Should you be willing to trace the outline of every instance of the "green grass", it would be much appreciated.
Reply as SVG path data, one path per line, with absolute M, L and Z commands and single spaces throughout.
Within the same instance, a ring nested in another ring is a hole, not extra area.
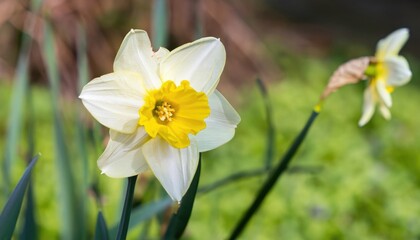
M 419 221 L 420 203 L 420 167 L 418 147 L 420 141 L 419 120 L 420 87 L 417 79 L 419 64 L 411 57 L 409 61 L 414 73 L 412 83 L 396 90 L 393 94 L 392 120 L 386 122 L 378 113 L 364 128 L 356 126 L 361 114 L 363 83 L 345 87 L 330 97 L 291 164 L 291 170 L 277 184 L 243 234 L 244 239 L 412 239 L 420 237 Z M 280 49 L 274 49 L 274 55 L 287 73 L 286 77 L 280 82 L 271 84 L 269 91 L 275 130 L 275 164 L 304 124 L 331 74 L 338 65 L 349 58 L 350 53 L 323 59 L 296 55 Z M 266 133 L 267 129 L 262 97 L 256 86 L 245 86 L 240 95 L 238 110 L 242 118 L 235 137 L 231 142 L 213 151 L 203 154 L 200 186 L 204 186 L 238 171 L 255 169 L 265 166 Z M 57 239 L 61 233 L 61 224 L 64 217 L 59 215 L 57 180 L 60 176 L 55 165 L 54 126 L 50 92 L 44 87 L 32 86 L 34 113 L 34 119 L 25 119 L 24 123 L 32 120 L 35 126 L 35 151 L 43 154 L 32 172 L 36 207 L 36 215 L 40 239 Z M 255 177 L 241 180 L 204 194 L 198 193 L 191 219 L 186 231 L 185 239 L 223 239 L 227 237 L 239 219 L 252 201 L 265 176 Z M 87 146 L 89 172 L 88 180 L 89 184 L 98 183 L 101 194 L 102 207 L 98 207 L 92 193 L 88 198 L 86 223 L 90 239 L 93 235 L 98 208 L 102 208 L 108 227 L 112 227 L 119 219 L 124 188 L 124 180 L 112 179 L 100 174 L 96 166 L 96 161 L 104 146 L 100 138 L 95 147 L 89 142 Z M 80 102 L 61 99 L 59 107 L 62 112 L 63 125 L 69 151 L 70 164 L 75 171 L 76 182 L 82 182 L 84 178 L 79 155 L 76 130 L 76 113 L 80 107 Z M 24 157 L 28 147 L 23 137 L 19 149 L 19 158 L 12 171 L 14 185 L 25 168 Z M 156 183 L 151 191 L 141 192 L 148 186 L 138 187 L 135 194 L 137 199 L 152 199 L 159 194 L 160 187 Z M 3 106 L 9 106 L 12 86 L 0 81 L 0 100 Z M 0 132 L 4 137 L 9 111 L 8 107 L 0 107 Z M 157 238 L 159 231 L 159 219 L 150 221 L 150 236 Z M 144 224 L 128 234 L 130 239 L 136 238 L 147 225 Z M 6 202 L 7 194 L 0 192 L 0 207 Z M 0 152 L 4 153 L 5 137 L 0 139 Z

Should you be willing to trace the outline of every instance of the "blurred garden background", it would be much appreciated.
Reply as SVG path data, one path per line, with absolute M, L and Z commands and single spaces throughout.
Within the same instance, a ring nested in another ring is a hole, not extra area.
M 269 172 L 302 127 L 332 74 L 339 65 L 353 58 L 374 55 L 377 41 L 398 28 L 407 27 L 411 36 L 400 54 L 407 58 L 413 74 L 411 83 L 393 92 L 392 120 L 386 121 L 378 114 L 362 129 L 357 124 L 361 114 L 364 83 L 344 87 L 329 98 L 288 171 L 277 184 L 243 234 L 244 239 L 420 239 L 420 82 L 420 23 L 419 18 L 420 2 L 411 0 L 328 1 L 320 0 L 208 0 L 138 0 L 120 1 L 112 0 L 72 1 L 52 0 L 1 0 L 0 7 L 0 206 L 3 207 L 30 159 L 37 154 L 42 154 L 33 170 L 31 185 L 15 231 L 16 239 L 91 239 L 94 234 L 97 212 L 102 210 L 109 228 L 114 229 L 119 220 L 124 194 L 126 179 L 113 179 L 101 174 L 95 163 L 106 145 L 108 130 L 101 127 L 85 110 L 78 99 L 81 87 L 91 79 L 110 72 L 117 51 L 126 33 L 132 28 L 147 30 L 156 51 L 160 45 L 170 49 L 203 36 L 219 37 L 227 50 L 227 62 L 218 88 L 237 109 L 242 119 L 234 139 L 218 149 L 203 154 L 200 185 L 190 222 L 183 239 L 226 239 L 249 205 Z M 135 207 L 128 239 L 159 239 L 173 208 L 171 201 L 150 172 L 139 177 L 135 191 Z M 257 77 L 261 79 L 268 91 L 263 91 L 256 81 Z M 32 226 L 34 235 L 26 236 Z

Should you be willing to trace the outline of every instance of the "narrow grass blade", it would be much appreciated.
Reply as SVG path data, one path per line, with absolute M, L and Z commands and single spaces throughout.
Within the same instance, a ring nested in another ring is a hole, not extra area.
M 158 213 L 159 213 L 166 209 L 171 205 L 173 201 L 168 197 L 165 198 L 160 200 L 149 204 L 142 205 L 142 207 L 134 210 L 132 213 L 129 228 L 132 228 L 142 222 L 150 219 Z
M 33 185 L 29 183 L 28 189 L 26 195 L 27 195 L 26 200 L 26 204 L 23 228 L 21 230 L 20 239 L 34 240 L 38 239 L 38 235 L 36 223 L 35 218 L 35 202 L 33 194 Z M 29 119 L 26 124 L 27 124 L 27 137 L 28 151 L 27 155 L 28 165 L 30 164 L 32 156 L 34 155 L 35 147 L 35 125 L 32 119 L 36 119 L 34 110 L 33 101 L 33 97 L 31 89 L 29 89 L 27 100 L 27 119 Z
M 96 224 L 95 235 L 94 239 L 97 240 L 108 240 L 109 238 L 107 226 L 105 220 L 101 211 L 98 212 L 97 220 Z
M 204 37 L 205 33 L 204 19 L 203 18 L 205 17 L 203 11 L 200 11 L 200 4 L 197 0 L 196 2 L 191 2 L 194 4 L 193 7 L 197 11 L 194 11 L 194 34 L 194 39 L 198 39 Z
M 6 143 L 4 153 L 4 164 L 2 169 L 4 178 L 3 181 L 7 187 L 10 185 L 10 173 L 13 163 L 16 159 L 16 155 L 18 148 L 19 137 L 21 133 L 22 129 L 22 123 L 24 108 L 24 104 L 28 86 L 28 54 L 29 50 L 24 50 L 29 47 L 29 36 L 25 36 L 24 46 L 28 46 L 26 47 L 22 50 L 17 68 L 15 84 L 14 84 L 11 103 L 6 139 Z
M 133 200 L 134 190 L 137 178 L 137 175 L 128 178 L 128 182 L 125 200 L 123 210 L 121 217 L 120 223 L 117 235 L 117 240 L 122 240 L 126 239 L 131 213 L 132 206 Z
M 168 15 L 169 17 L 168 5 L 167 0 L 155 0 L 153 1 L 152 24 L 152 34 L 153 46 L 156 48 L 167 45 L 168 37 Z
M 266 115 L 267 127 L 267 146 L 265 154 L 265 168 L 269 170 L 272 164 L 274 154 L 275 132 L 272 113 L 272 109 L 270 101 L 268 96 L 268 92 L 263 82 L 260 78 L 257 78 L 257 84 L 261 93 L 263 97 Z
M 24 112 L 24 104 L 28 86 L 28 72 L 29 56 L 32 45 L 32 40 L 30 36 L 25 33 L 22 33 L 23 36 L 17 64 L 15 81 L 12 96 L 12 100 L 10 103 L 10 111 L 6 139 L 6 144 L 4 152 L 4 160 L 2 169 L 3 173 L 3 181 L 1 181 L 4 185 L 4 189 L 8 189 L 10 185 L 10 171 L 14 162 L 15 162 L 18 149 L 19 137 L 21 133 L 22 125 L 22 116 Z M 33 32 L 36 22 L 31 18 L 27 18 L 24 25 L 28 32 Z M 30 8 L 35 13 L 39 11 L 42 0 L 32 0 Z
M 87 48 L 86 31 L 83 26 L 79 25 L 78 29 L 77 42 L 77 52 L 78 72 L 78 76 L 79 80 L 78 82 L 78 86 L 79 94 L 84 86 L 88 83 L 89 77 L 89 69 L 88 65 Z
M 130 221 L 128 229 L 129 230 L 137 226 L 145 221 L 149 220 L 156 215 L 161 212 L 168 208 L 173 202 L 169 197 L 167 197 L 157 201 L 142 205 L 142 206 L 134 209 L 131 214 Z M 110 231 L 110 236 L 115 236 L 118 229 L 116 228 L 119 226 L 114 226 Z
M 5 149 L 4 156 L 3 168 L 2 169 L 4 178 L 3 181 L 6 186 L 10 186 L 10 173 L 11 167 L 13 163 L 16 159 L 16 155 L 18 148 L 19 137 L 21 133 L 22 127 L 22 122 L 24 110 L 24 105 L 27 93 L 28 85 L 28 69 L 29 53 L 31 48 L 32 42 L 30 36 L 23 34 L 22 46 L 19 57 L 16 72 L 16 76 L 13 89 L 12 98 L 10 104 L 10 113 L 9 115 Z
M 0 218 L 0 239 L 12 239 L 12 237 L 16 224 L 22 204 L 25 193 L 30 180 L 31 173 L 34 166 L 37 161 L 39 156 L 35 156 L 27 168 L 24 173 L 11 195 L 3 209 Z
M 182 198 L 180 206 L 177 213 L 173 214 L 169 223 L 168 228 L 165 234 L 164 239 L 179 239 L 182 235 L 187 225 L 190 218 L 196 195 L 200 176 L 201 166 L 201 153 L 200 158 L 198 165 L 197 170 L 191 184 L 184 197 Z
M 84 121 L 82 121 L 84 114 L 83 107 L 80 100 L 77 105 L 78 109 L 75 114 L 75 121 L 74 121 L 76 132 L 75 137 L 75 141 L 77 144 L 77 151 L 80 161 L 77 162 L 77 168 L 81 170 L 82 175 L 80 180 L 80 184 L 77 184 L 77 190 L 80 194 L 80 215 L 86 216 L 88 211 L 88 207 L 87 203 L 89 202 L 88 190 L 90 186 L 89 177 L 90 170 L 87 144 L 88 140 L 87 131 Z M 85 29 L 80 25 L 78 26 L 77 43 L 77 52 L 78 74 L 78 92 L 81 92 L 82 87 L 87 84 L 89 72 L 88 67 L 87 53 L 86 44 L 86 36 Z M 83 217 L 80 221 L 79 225 L 84 228 L 79 231 L 87 231 L 87 227 L 86 218 Z
M 269 172 L 269 169 L 263 168 L 255 169 L 242 171 L 234 173 L 226 177 L 216 181 L 212 183 L 199 188 L 198 193 L 202 194 L 210 192 L 218 188 L 242 179 L 248 179 L 252 177 L 255 177 L 260 176 Z
M 294 141 L 287 151 L 283 156 L 281 160 L 260 189 L 254 201 L 245 213 L 236 226 L 231 235 L 228 239 L 237 239 L 242 232 L 245 228 L 247 224 L 259 208 L 266 197 L 279 178 L 285 171 L 294 155 L 305 138 L 308 131 L 319 113 L 315 111 L 313 111 L 310 116 L 304 127 Z
M 84 227 L 80 219 L 85 218 L 79 210 L 81 206 L 79 192 L 75 191 L 75 182 L 68 150 L 64 130 L 63 121 L 61 118 L 58 102 L 59 104 L 60 89 L 58 69 L 56 60 L 56 56 L 53 32 L 50 25 L 47 22 L 44 26 L 44 35 L 43 54 L 47 70 L 48 78 L 50 84 L 51 94 L 51 102 L 53 109 L 55 147 L 56 157 L 56 167 L 58 175 L 57 187 L 58 191 L 61 220 L 61 239 L 84 239 Z

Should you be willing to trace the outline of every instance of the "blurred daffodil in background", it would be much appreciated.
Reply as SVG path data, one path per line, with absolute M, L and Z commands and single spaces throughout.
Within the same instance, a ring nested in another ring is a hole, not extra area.
M 83 89 L 80 96 L 85 106 L 95 119 L 110 129 L 110 140 L 104 152 L 98 160 L 98 165 L 103 173 L 111 177 L 122 178 L 136 175 L 150 168 L 173 200 L 180 201 L 190 185 L 199 161 L 199 152 L 211 150 L 227 142 L 233 137 L 240 118 L 235 110 L 216 88 L 225 64 L 226 56 L 224 47 L 219 39 L 208 37 L 183 45 L 170 52 L 164 47 L 153 53 L 147 32 L 140 30 L 131 30 L 124 39 L 114 62 L 114 72 L 92 80 Z
M 412 74 L 407 61 L 403 56 L 398 55 L 400 50 L 406 42 L 409 36 L 408 29 L 404 28 L 395 31 L 385 38 L 378 42 L 376 53 L 371 64 L 370 64 L 365 73 L 369 80 L 368 87 L 364 93 L 363 115 L 359 121 L 359 126 L 363 126 L 372 118 L 377 104 L 379 105 L 379 110 L 385 119 L 390 119 L 391 115 L 389 109 L 392 105 L 392 101 L 391 94 L 395 87 L 402 86 L 410 81 Z

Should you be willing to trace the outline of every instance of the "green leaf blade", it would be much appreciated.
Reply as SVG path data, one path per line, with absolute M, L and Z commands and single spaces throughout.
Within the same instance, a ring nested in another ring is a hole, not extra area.
M 35 156 L 25 171 L 19 182 L 16 186 L 9 199 L 4 207 L 2 212 L 0 216 L 0 239 L 11 239 L 15 228 L 25 194 L 27 188 L 30 181 L 30 177 L 34 166 L 37 161 L 39 156 Z
M 95 235 L 94 239 L 97 240 L 108 240 L 109 238 L 108 231 L 107 227 L 106 222 L 103 215 L 101 211 L 98 212 L 97 220 L 96 224 Z

